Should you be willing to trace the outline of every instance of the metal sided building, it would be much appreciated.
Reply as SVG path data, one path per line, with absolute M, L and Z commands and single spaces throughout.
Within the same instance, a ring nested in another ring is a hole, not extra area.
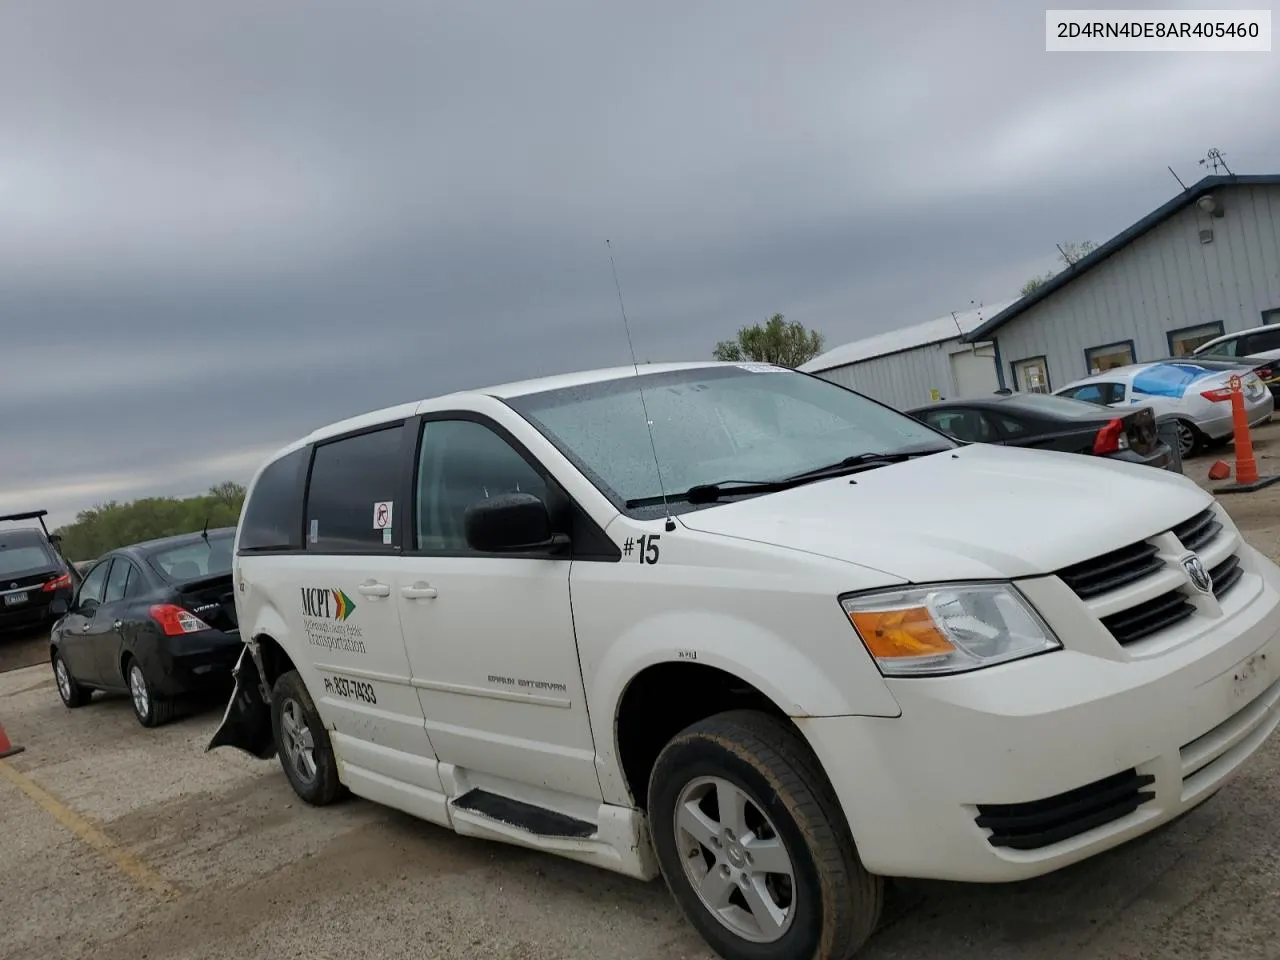
M 1207 176 L 966 335 L 966 340 L 993 344 L 1001 385 L 1024 391 L 1049 392 L 1092 373 L 1127 364 L 1189 354 L 1196 346 L 1225 333 L 1280 322 L 1280 175 Z
M 995 349 L 989 344 L 962 342 L 962 335 L 978 328 L 985 319 L 1007 308 L 1007 302 L 956 313 L 833 348 L 798 368 L 850 388 L 895 408 L 903 409 L 936 400 L 989 395 L 999 388 Z

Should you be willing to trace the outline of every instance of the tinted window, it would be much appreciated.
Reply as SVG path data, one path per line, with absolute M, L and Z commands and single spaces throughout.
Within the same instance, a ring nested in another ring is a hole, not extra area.
M 85 578 L 81 586 L 78 596 L 78 605 L 82 605 L 89 601 L 101 601 L 108 571 L 111 561 L 107 560 L 98 563 Z
M 52 558 L 39 542 L 8 544 L 0 542 L 0 577 L 43 572 L 54 566 Z
M 132 564 L 123 558 L 116 558 L 112 565 L 107 579 L 103 596 L 103 603 L 111 603 L 124 599 L 133 570 Z
M 946 434 L 964 442 L 979 443 L 992 442 L 998 439 L 989 422 L 978 410 L 960 408 L 953 408 L 929 412 L 926 416 L 929 423 Z
M 1275 330 L 1261 331 L 1245 336 L 1242 340 L 1240 351 L 1240 355 L 1247 355 L 1280 349 L 1280 329 Z
M 1072 390 L 1066 395 L 1076 400 L 1097 405 L 1107 405 L 1118 401 L 1123 398 L 1123 388 L 1113 383 L 1091 383 Z
M 468 507 L 497 495 L 515 492 L 530 493 L 546 501 L 547 491 L 545 481 L 509 443 L 487 426 L 473 421 L 456 420 L 425 422 L 418 467 L 416 546 L 421 551 L 453 553 L 467 550 L 463 525 L 464 514 Z
M 302 547 L 302 527 L 301 474 L 306 462 L 307 448 L 300 448 L 274 461 L 264 468 L 250 492 L 241 523 L 240 550 L 298 549 Z
M 694 485 L 732 479 L 776 479 L 831 464 L 858 453 L 947 448 L 947 441 L 915 419 L 820 378 L 759 364 L 738 364 L 652 373 L 514 397 L 507 402 L 533 423 L 615 502 L 661 499 L 654 447 L 667 491 L 683 491 Z M 652 427 L 652 442 L 645 421 L 645 407 Z M 644 408 L 637 389 L 644 384 Z M 677 502 L 672 510 L 688 509 Z
M 1001 430 L 1006 434 L 1010 436 L 1017 436 L 1026 433 L 1028 429 L 1024 424 L 1009 417 L 998 414 L 994 416 Z
M 394 504 L 400 488 L 400 454 L 402 427 L 398 425 L 317 446 L 311 471 L 306 512 L 309 551 L 330 551 L 393 552 L 393 545 L 384 541 L 383 531 L 374 527 L 375 503 L 392 502 L 391 519 L 393 526 L 404 513 Z
M 158 550 L 148 555 L 148 563 L 171 581 L 182 581 L 231 573 L 234 530 L 209 534 L 208 544 L 202 539 Z

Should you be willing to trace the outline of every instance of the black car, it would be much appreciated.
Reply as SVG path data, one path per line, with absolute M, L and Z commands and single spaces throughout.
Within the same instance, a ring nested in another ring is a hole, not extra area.
M 67 605 L 74 590 L 75 573 L 57 548 L 57 536 L 49 533 L 44 521 L 47 511 L 40 510 L 0 516 L 0 523 L 14 523 L 38 519 L 39 527 L 0 528 L 0 631 L 36 629 L 48 626 L 59 617 L 54 605 Z
M 173 718 L 181 697 L 194 694 L 225 692 L 231 686 L 231 670 L 243 646 L 239 637 L 232 580 L 232 551 L 235 527 L 148 541 L 108 552 L 93 564 L 51 635 L 51 658 L 60 697 L 69 709 L 87 705 L 94 690 L 128 693 L 140 724 L 153 728 Z
M 1122 412 L 1063 397 L 1031 393 L 1003 392 L 988 397 L 938 402 L 904 412 L 945 434 L 963 442 L 990 443 L 1111 457 L 1181 473 L 1181 461 L 1173 447 L 1159 438 L 1156 420 L 1150 407 L 1139 407 Z

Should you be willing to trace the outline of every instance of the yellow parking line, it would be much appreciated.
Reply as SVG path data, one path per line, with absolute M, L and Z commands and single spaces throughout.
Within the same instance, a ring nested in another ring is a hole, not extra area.
M 133 881 L 165 900 L 175 899 L 179 892 L 156 872 L 127 850 L 115 844 L 91 823 L 73 810 L 66 804 L 5 761 L 0 761 L 0 774 L 24 792 L 39 806 L 79 838 L 94 848 Z

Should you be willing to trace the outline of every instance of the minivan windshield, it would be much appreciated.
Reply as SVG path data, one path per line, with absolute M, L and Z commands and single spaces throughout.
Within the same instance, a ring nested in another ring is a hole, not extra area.
M 774 366 L 750 363 L 682 369 L 577 385 L 509 398 L 506 402 L 535 426 L 621 509 L 638 516 L 661 513 L 661 492 L 674 496 L 702 485 L 782 481 L 861 457 L 937 452 L 958 444 L 916 420 L 828 381 Z M 672 511 L 690 509 L 690 503 L 672 502 Z M 645 423 L 645 408 L 652 426 L 652 444 Z M 655 463 L 655 450 L 661 469 L 661 486 Z M 643 408 L 638 388 L 643 385 Z

